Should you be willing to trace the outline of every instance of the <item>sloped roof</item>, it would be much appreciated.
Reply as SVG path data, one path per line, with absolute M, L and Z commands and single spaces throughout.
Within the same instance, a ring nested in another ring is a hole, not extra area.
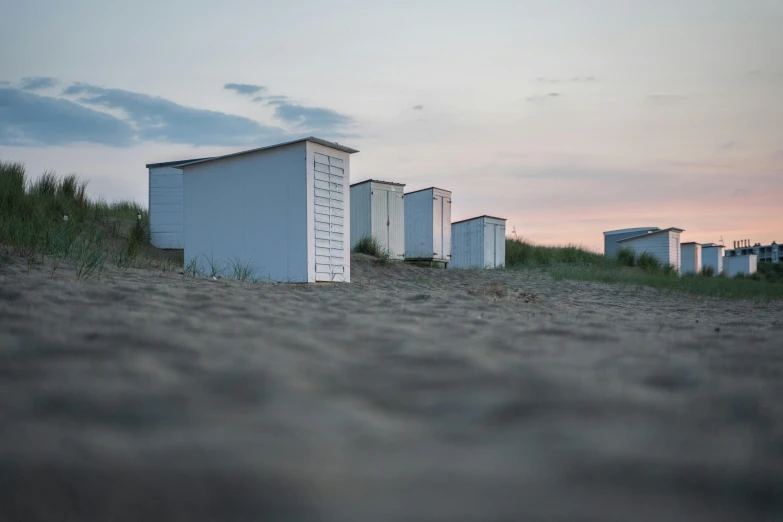
M 666 229 L 655 231 L 644 234 L 642 234 L 628 238 L 623 239 L 618 241 L 618 243 L 621 243 L 634 240 L 641 238 L 664 233 L 672 232 L 672 231 L 681 233 L 685 230 L 674 227 L 671 227 Z
M 497 219 L 495 220 L 507 221 L 507 219 L 488 215 L 481 215 L 474 217 L 470 218 L 461 220 L 460 221 L 452 222 L 452 225 L 468 221 L 484 218 Z
M 417 193 L 422 191 L 431 190 L 440 190 L 451 194 L 453 192 L 449 190 L 436 187 L 432 186 L 434 187 L 429 187 L 406 193 L 404 194 L 407 195 Z
M 225 159 L 231 157 L 278 148 L 298 143 L 309 142 L 321 145 L 345 152 L 350 154 L 359 152 L 359 151 L 336 143 L 327 141 L 313 136 L 291 141 L 263 147 L 248 150 L 215 157 L 198 160 L 178 165 L 178 168 L 181 168 L 197 164 Z
M 156 163 L 146 164 L 145 167 L 148 168 L 171 167 L 188 163 L 190 163 L 204 160 L 212 158 L 197 158 L 195 159 L 184 160 Z
M 401 183 L 385 181 L 376 179 L 370 179 L 355 183 L 354 183 L 349 186 L 353 187 L 352 186 L 360 185 L 365 183 L 372 182 L 382 184 L 392 185 L 396 186 L 400 186 L 404 187 L 406 185 L 403 183 Z
M 634 228 L 630 228 L 607 231 L 603 233 L 605 236 L 623 233 L 638 232 L 657 231 L 661 229 L 658 227 L 638 227 Z

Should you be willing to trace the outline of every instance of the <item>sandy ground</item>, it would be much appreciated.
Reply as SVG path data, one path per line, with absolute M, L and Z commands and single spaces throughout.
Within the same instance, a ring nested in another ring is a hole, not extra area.
M 187 279 L 178 274 L 136 270 L 106 270 L 99 282 L 75 283 L 73 267 L 61 266 L 52 279 L 46 266 L 26 274 L 26 264 L 16 259 L 0 271 L 0 522 L 283 521 L 374 522 L 397 521 L 752 521 L 783 520 L 783 303 L 730 302 L 600 283 L 557 282 L 534 272 L 433 270 L 407 266 L 375 267 L 368 257 L 353 257 L 353 284 L 285 285 Z

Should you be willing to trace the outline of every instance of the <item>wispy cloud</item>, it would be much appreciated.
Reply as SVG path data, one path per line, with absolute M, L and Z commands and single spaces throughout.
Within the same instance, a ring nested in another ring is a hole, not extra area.
M 552 92 L 545 95 L 539 95 L 527 97 L 526 101 L 539 104 L 544 103 L 548 100 L 554 98 L 560 97 L 561 93 L 556 92 Z
M 739 143 L 738 141 L 728 141 L 726 142 L 721 144 L 717 147 L 719 151 L 725 151 L 733 149 L 737 147 L 738 147 Z
M 420 111 L 424 110 L 424 106 L 422 105 L 416 105 L 412 107 L 412 110 L 416 111 Z
M 246 96 L 256 95 L 261 92 L 266 91 L 266 87 L 258 85 L 248 84 L 230 83 L 224 84 L 224 89 L 233 91 L 241 95 L 248 95 Z
M 289 102 L 289 97 L 282 95 L 270 95 L 268 96 L 261 96 L 253 98 L 252 102 L 261 103 L 265 103 L 269 105 L 281 105 Z
M 330 109 L 315 107 L 308 107 L 296 104 L 282 103 L 277 106 L 273 114 L 281 120 L 294 125 L 301 129 L 311 131 L 329 132 L 330 134 L 341 133 L 340 129 L 354 122 L 352 118 Z
M 31 91 L 52 88 L 60 83 L 57 79 L 49 77 L 26 77 L 21 79 L 20 84 L 21 88 L 25 90 Z
M 76 96 L 78 101 L 83 104 L 121 110 L 127 115 L 128 120 L 135 129 L 139 138 L 143 140 L 199 145 L 238 145 L 287 139 L 288 135 L 282 128 L 263 125 L 253 120 L 244 117 L 213 111 L 182 106 L 166 99 L 119 89 L 110 89 L 84 84 L 74 84 L 66 89 L 63 94 L 69 96 Z
M 77 143 L 92 143 L 115 146 L 128 146 L 134 142 L 134 130 L 127 122 L 110 115 L 96 111 L 64 99 L 42 96 L 14 88 L 0 88 L 0 144 L 22 146 L 66 145 Z
M 0 80 L 0 86 L 5 86 L 10 85 L 10 81 Z
M 274 108 L 274 117 L 286 123 L 295 127 L 297 131 L 301 131 L 327 133 L 333 136 L 345 137 L 344 128 L 354 122 L 353 118 L 328 108 L 307 106 L 297 102 L 285 95 L 258 95 L 249 100 L 254 103 L 261 103 Z M 246 88 L 244 94 L 250 94 L 250 90 Z M 245 87 L 261 87 L 259 86 L 241 86 Z

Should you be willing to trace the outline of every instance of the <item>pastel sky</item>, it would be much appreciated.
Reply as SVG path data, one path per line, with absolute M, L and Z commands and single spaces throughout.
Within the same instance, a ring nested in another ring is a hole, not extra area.
M 313 134 L 361 150 L 352 157 L 352 183 L 372 177 L 405 183 L 409 191 L 434 185 L 453 190 L 453 220 L 489 213 L 508 218 L 508 230 L 542 244 L 577 243 L 601 250 L 604 230 L 639 226 L 684 227 L 683 241 L 783 240 L 783 2 L 776 0 L 670 0 L 362 1 L 298 2 L 167 0 L 27 0 L 4 5 L 0 28 L 0 159 L 24 162 L 33 176 L 47 169 L 89 178 L 91 193 L 110 199 L 147 200 L 147 163 L 223 154 Z

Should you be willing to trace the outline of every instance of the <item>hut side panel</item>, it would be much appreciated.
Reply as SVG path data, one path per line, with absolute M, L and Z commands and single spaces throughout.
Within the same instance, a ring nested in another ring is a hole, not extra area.
M 705 268 L 712 268 L 715 277 L 722 273 L 723 273 L 724 247 L 720 246 L 714 247 L 702 247 L 702 266 Z
M 433 259 L 433 190 L 424 190 L 404 195 L 405 259 Z
M 605 241 L 604 252 L 605 256 L 610 257 L 615 257 L 624 246 L 619 241 L 643 234 L 648 232 L 660 230 L 658 227 L 640 227 L 636 228 L 633 228 L 604 232 Z
M 753 254 L 741 256 L 724 256 L 723 261 L 725 274 L 729 277 L 733 277 L 737 275 L 751 275 L 757 272 L 757 255 Z
M 667 265 L 670 261 L 670 239 L 668 234 L 656 234 L 648 236 L 626 241 L 620 244 L 623 247 L 633 250 L 638 256 L 644 253 L 648 253 L 652 255 L 662 263 Z
M 459 222 L 452 225 L 452 237 L 453 245 L 451 263 L 448 267 L 458 269 L 485 268 L 485 244 L 486 238 L 484 232 L 484 223 L 482 219 L 474 219 L 472 220 Z
M 309 188 L 306 167 L 306 144 L 302 142 L 260 153 L 252 153 L 187 167 L 184 176 L 184 213 L 185 263 L 195 262 L 198 267 L 209 275 L 213 266 L 225 272 L 230 272 L 233 263 L 248 264 L 254 268 L 257 276 L 277 281 L 304 282 L 311 280 L 308 276 L 308 228 L 313 190 Z
M 371 183 L 363 183 L 350 187 L 350 209 L 351 223 L 350 234 L 351 248 L 355 248 L 356 244 L 364 237 L 372 235 L 371 208 Z
M 163 249 L 184 249 L 183 212 L 183 171 L 172 167 L 154 167 L 148 169 L 149 195 L 148 207 L 149 211 L 149 219 L 150 241 L 153 246 Z
M 693 243 L 689 244 L 685 244 L 681 245 L 681 269 L 683 274 L 698 273 L 701 271 L 702 263 L 702 247 L 698 244 Z

